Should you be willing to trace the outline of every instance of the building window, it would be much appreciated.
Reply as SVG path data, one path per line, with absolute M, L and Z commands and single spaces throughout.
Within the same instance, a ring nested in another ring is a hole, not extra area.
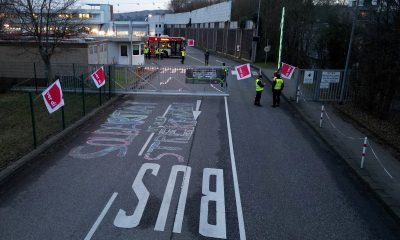
M 89 46 L 89 54 L 93 54 L 93 46 Z
M 135 44 L 133 45 L 132 46 L 132 54 L 135 55 L 139 55 L 140 54 L 139 51 L 139 45 Z
M 94 46 L 93 47 L 93 53 L 96 54 L 97 54 L 98 50 L 98 46 L 96 45 Z
M 127 45 L 121 45 L 121 56 L 128 56 Z

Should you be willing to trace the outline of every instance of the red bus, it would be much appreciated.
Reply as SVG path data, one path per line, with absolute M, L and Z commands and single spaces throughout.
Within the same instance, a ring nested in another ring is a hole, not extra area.
M 145 41 L 146 45 L 150 48 L 150 51 L 151 55 L 155 55 L 155 49 L 158 47 L 163 53 L 165 58 L 166 57 L 177 56 L 181 57 L 181 52 L 180 52 L 183 47 L 184 49 L 186 45 L 186 41 L 184 37 L 179 37 L 159 36 L 151 36 L 153 37 L 148 37 Z

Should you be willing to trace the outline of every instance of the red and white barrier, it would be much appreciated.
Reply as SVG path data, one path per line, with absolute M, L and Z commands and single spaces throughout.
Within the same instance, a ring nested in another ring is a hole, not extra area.
M 360 168 L 363 168 L 364 166 L 365 157 L 366 153 L 368 139 L 366 136 L 364 139 L 363 147 L 362 151 L 361 164 Z
M 325 108 L 324 110 L 324 106 L 323 104 L 321 108 L 320 123 L 320 128 L 322 128 L 323 119 Z

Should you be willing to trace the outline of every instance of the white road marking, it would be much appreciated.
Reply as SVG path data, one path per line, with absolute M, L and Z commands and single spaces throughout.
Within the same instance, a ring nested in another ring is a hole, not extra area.
M 253 76 L 254 75 L 258 75 L 258 72 L 256 71 L 252 71 Z
M 196 107 L 196 108 L 193 112 L 194 120 L 197 120 L 198 117 L 201 113 L 202 112 L 198 110 L 200 110 L 201 100 L 197 100 Z
M 159 164 L 149 163 L 144 163 L 140 169 L 132 185 L 132 188 L 137 197 L 139 201 L 132 215 L 127 215 L 127 211 L 120 209 L 117 215 L 114 220 L 114 226 L 121 228 L 133 228 L 139 225 L 149 198 L 150 194 L 143 182 L 143 179 L 147 171 L 150 170 L 152 175 L 157 176 L 160 166 Z
M 156 224 L 154 230 L 157 231 L 164 231 L 171 203 L 172 196 L 174 192 L 175 185 L 178 172 L 183 172 L 183 178 L 181 186 L 181 191 L 177 208 L 173 232 L 177 233 L 181 233 L 183 219 L 186 202 L 188 191 L 189 183 L 191 172 L 191 168 L 186 166 L 180 165 L 174 165 L 172 168 L 163 199 L 157 219 Z
M 223 64 L 221 63 L 225 63 L 219 60 L 214 60 L 217 62 Z
M 241 240 L 246 240 L 246 236 L 244 222 L 242 208 L 240 195 L 239 188 L 237 173 L 236 166 L 234 151 L 233 146 L 232 135 L 231 131 L 229 113 L 228 108 L 227 97 L 224 97 L 225 103 L 226 116 L 227 124 L 228 136 L 230 152 L 232 169 L 232 173 L 233 177 L 235 194 L 236 204 L 238 217 L 238 221 L 240 237 Z
M 152 133 L 151 134 L 143 146 L 141 150 L 138 155 L 138 156 L 142 156 L 143 154 L 143 153 L 147 147 L 152 138 L 153 138 L 155 134 L 154 132 Z M 165 112 L 162 117 L 165 117 L 172 105 L 169 105 L 166 111 Z
M 203 195 L 201 199 L 200 213 L 199 232 L 202 235 L 208 237 L 219 238 L 226 239 L 226 211 L 225 206 L 223 170 L 219 169 L 205 168 L 203 172 L 202 191 Z M 216 202 L 216 215 L 215 224 L 209 224 L 209 202 Z M 215 188 L 215 192 L 210 191 L 210 177 L 215 175 L 216 181 Z
M 118 193 L 114 192 L 112 196 L 111 197 L 103 210 L 90 230 L 84 239 L 85 240 L 90 240 L 100 224 L 106 214 L 111 206 L 116 197 L 117 197 Z
M 170 80 L 171 82 L 172 77 L 170 77 L 164 82 L 160 82 L 160 85 L 165 85 L 169 83 Z
M 232 70 L 231 73 L 233 75 L 237 75 L 237 74 L 236 70 Z

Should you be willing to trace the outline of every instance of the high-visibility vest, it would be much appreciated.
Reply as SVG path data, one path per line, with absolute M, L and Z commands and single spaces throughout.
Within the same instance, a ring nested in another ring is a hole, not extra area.
M 181 56 L 183 56 L 183 58 L 186 54 L 187 53 L 183 50 L 182 49 Z
M 264 89 L 264 88 L 259 86 L 258 83 L 258 82 L 261 80 L 257 78 L 256 81 L 256 91 L 263 91 Z
M 156 47 L 155 54 L 159 54 L 159 49 L 157 48 Z
M 144 48 L 144 53 L 147 54 L 149 53 L 149 49 L 148 48 Z
M 275 83 L 276 81 L 274 88 L 274 90 L 281 90 L 282 86 L 283 82 L 284 83 L 282 79 L 280 78 L 275 78 Z

